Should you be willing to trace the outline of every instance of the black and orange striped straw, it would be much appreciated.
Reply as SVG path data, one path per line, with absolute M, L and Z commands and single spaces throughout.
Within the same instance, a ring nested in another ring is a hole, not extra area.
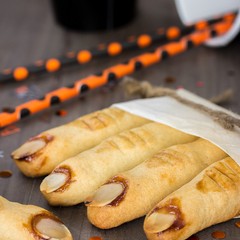
M 178 40 L 159 47 L 153 52 L 145 53 L 133 58 L 128 61 L 111 67 L 104 70 L 100 73 L 86 77 L 77 81 L 73 84 L 69 86 L 63 87 L 48 93 L 40 99 L 31 100 L 16 107 L 12 113 L 8 113 L 4 112 L 0 113 L 0 127 L 6 126 L 21 119 L 51 107 L 51 106 L 68 100 L 75 97 L 84 92 L 104 85 L 109 82 L 114 81 L 138 70 L 164 60 L 165 59 L 184 52 L 190 48 L 198 46 L 213 37 L 222 35 L 228 31 L 231 27 L 234 19 L 234 15 L 232 16 L 227 16 L 221 21 L 201 30 L 196 31 Z
M 151 45 L 158 43 L 159 44 L 163 44 L 167 42 L 175 40 L 197 30 L 202 30 L 208 27 L 210 25 L 222 21 L 222 18 L 206 21 L 201 21 L 194 25 L 187 27 L 182 28 L 176 27 L 170 27 L 166 29 L 158 29 L 155 33 L 149 34 L 142 34 L 137 37 L 131 36 L 126 41 L 120 42 L 113 42 L 106 44 L 101 44 L 96 48 L 91 49 L 87 50 L 82 50 L 75 52 L 68 52 L 63 56 L 56 58 L 52 58 L 45 60 L 39 60 L 32 64 L 28 66 L 20 66 L 13 69 L 7 69 L 3 70 L 0 74 L 0 82 L 6 82 L 10 80 L 20 81 L 25 80 L 31 76 L 41 73 L 57 72 L 64 67 L 74 64 L 78 64 L 82 65 L 87 63 L 94 59 L 105 57 L 111 57 L 119 55 L 124 52 L 130 50 L 147 48 Z

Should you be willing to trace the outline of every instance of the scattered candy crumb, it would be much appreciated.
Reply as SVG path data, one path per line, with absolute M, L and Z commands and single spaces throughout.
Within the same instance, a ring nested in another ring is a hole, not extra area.
M 57 111 L 56 114 L 58 116 L 59 116 L 63 117 L 67 115 L 69 113 L 65 110 L 61 109 Z
M 202 81 L 198 81 L 197 83 L 196 81 L 196 86 L 199 87 L 203 87 L 204 86 L 204 82 Z
M 90 237 L 89 240 L 104 240 L 100 237 L 96 236 L 92 237 Z
M 15 89 L 15 92 L 18 98 L 22 98 L 25 97 L 29 90 L 29 88 L 25 85 L 20 87 L 19 87 Z
M 240 221 L 236 221 L 238 222 L 235 222 L 235 226 L 239 228 L 240 228 Z
M 12 176 L 12 172 L 9 170 L 2 170 L 4 171 L 0 171 L 0 177 L 3 178 L 8 178 Z
M 36 99 L 42 97 L 43 94 L 39 87 L 36 85 L 32 85 L 28 87 L 29 86 L 24 85 L 15 89 L 16 96 L 20 99 L 23 99 L 27 101 L 29 100 Z
M 20 132 L 20 128 L 19 128 L 14 125 L 11 125 L 4 128 L 4 129 L 0 131 L 0 136 L 4 137 L 7 136 L 11 135 L 15 133 Z
M 176 82 L 176 79 L 173 77 L 170 76 L 166 77 L 164 81 L 167 83 L 172 83 Z
M 224 239 L 226 236 L 225 232 L 220 231 L 216 231 L 212 233 L 211 236 L 216 239 Z
M 4 151 L 2 150 L 0 150 L 0 158 L 3 158 L 4 156 Z

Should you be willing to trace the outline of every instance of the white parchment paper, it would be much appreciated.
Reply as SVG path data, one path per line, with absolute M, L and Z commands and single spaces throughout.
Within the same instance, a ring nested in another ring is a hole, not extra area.
M 172 127 L 187 133 L 195 135 L 208 140 L 222 149 L 240 165 L 240 129 L 236 127 L 233 131 L 226 130 L 212 119 L 208 114 L 187 106 L 170 97 L 157 97 L 159 98 L 140 99 L 122 103 L 114 104 L 113 106 L 148 119 L 165 124 Z M 178 95 L 192 101 L 206 106 L 214 110 L 222 111 L 235 117 L 240 119 L 240 116 L 231 112 L 208 101 L 183 89 L 177 90 Z

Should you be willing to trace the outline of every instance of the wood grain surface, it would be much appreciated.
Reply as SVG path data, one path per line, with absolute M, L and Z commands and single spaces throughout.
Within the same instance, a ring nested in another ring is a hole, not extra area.
M 173 1 L 165 0 L 138 0 L 138 15 L 134 21 L 125 27 L 109 32 L 87 33 L 80 33 L 67 31 L 55 24 L 53 17 L 49 0 L 34 1 L 30 0 L 0 0 L 0 69 L 10 68 L 31 63 L 36 60 L 61 55 L 67 51 L 93 47 L 100 43 L 116 40 L 122 40 L 129 35 L 147 32 L 163 27 L 180 24 Z M 75 240 L 87 240 L 93 236 L 99 236 L 106 240 L 145 240 L 146 238 L 142 229 L 143 218 L 131 222 L 111 230 L 100 230 L 90 225 L 86 217 L 86 207 L 82 204 L 74 207 L 62 208 L 56 208 L 50 207 L 39 192 L 39 186 L 42 179 L 30 179 L 23 176 L 14 164 L 9 154 L 28 138 L 48 129 L 65 123 L 85 114 L 108 106 L 114 103 L 127 100 L 120 85 L 113 87 L 105 87 L 90 92 L 83 98 L 77 98 L 45 111 L 15 124 L 21 131 L 8 136 L 0 136 L 0 170 L 12 170 L 13 176 L 9 178 L 0 178 L 0 194 L 10 200 L 26 204 L 35 204 L 52 211 L 63 220 L 72 233 Z M 183 87 L 205 98 L 209 98 L 229 88 L 233 89 L 235 93 L 232 101 L 224 106 L 240 114 L 240 102 L 239 98 L 240 86 L 240 40 L 238 39 L 226 48 L 208 48 L 203 46 L 189 51 L 181 55 L 133 74 L 134 78 L 148 80 L 154 84 L 173 88 Z M 0 85 L 0 109 L 7 107 L 13 107 L 24 102 L 32 96 L 40 96 L 46 92 L 71 83 L 80 78 L 127 59 L 143 51 L 130 52 L 115 58 L 93 61 L 88 65 L 71 67 L 57 74 L 45 75 L 34 77 L 24 82 L 3 84 Z M 197 234 L 199 239 L 212 240 L 211 233 L 218 230 L 224 231 L 227 239 L 235 240 L 240 239 L 240 229 L 234 225 L 236 219 L 209 228 Z M 27 87 L 30 91 L 31 95 L 21 97 L 17 93 L 20 87 Z M 55 114 L 58 109 L 65 109 L 68 114 L 64 117 L 60 117 Z M 167 83 L 167 78 L 175 79 L 174 83 Z

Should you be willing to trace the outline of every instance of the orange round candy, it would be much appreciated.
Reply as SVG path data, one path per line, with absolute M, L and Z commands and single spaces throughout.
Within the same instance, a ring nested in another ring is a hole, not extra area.
M 196 29 L 198 30 L 202 30 L 206 28 L 208 24 L 206 23 L 208 22 L 202 21 L 198 22 L 196 25 Z
M 148 35 L 142 35 L 138 37 L 137 43 L 139 47 L 143 48 L 149 46 L 151 43 L 151 37 Z
M 23 80 L 28 77 L 29 73 L 27 69 L 24 67 L 20 67 L 16 68 L 13 72 L 13 76 L 15 79 L 15 80 L 19 81 Z
M 170 39 L 174 39 L 180 36 L 180 31 L 178 27 L 170 27 L 167 31 L 166 35 L 167 33 L 167 38 Z
M 108 47 L 108 51 L 109 55 L 114 56 L 114 55 L 118 55 L 122 50 L 122 47 L 120 43 L 116 42 L 112 43 L 110 43 Z
M 51 59 L 50 59 L 46 61 L 46 66 L 45 66 L 47 71 L 50 72 L 54 72 L 58 70 L 59 70 L 59 69 L 61 66 L 61 64 L 59 60 L 57 59 L 53 59 L 55 58 Z
M 90 52 L 86 50 L 81 50 L 83 51 L 79 51 L 78 55 L 77 53 L 77 58 L 78 62 L 82 64 L 82 63 L 86 63 L 90 61 L 92 57 L 91 52 Z

